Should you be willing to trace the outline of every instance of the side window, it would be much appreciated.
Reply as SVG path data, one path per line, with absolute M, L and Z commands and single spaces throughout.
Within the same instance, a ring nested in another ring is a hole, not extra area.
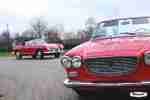
M 120 26 L 129 25 L 133 24 L 132 23 L 132 20 L 128 19 L 126 20 L 120 20 L 119 23 Z
M 37 44 L 37 42 L 36 41 L 32 41 L 31 44 L 33 46 Z
M 27 46 L 32 46 L 36 44 L 36 41 L 29 41 L 24 44 Z
M 122 33 L 131 32 L 132 26 L 132 19 L 127 19 L 123 20 L 120 20 L 119 23 L 119 33 Z
M 127 25 L 131 23 L 128 21 L 124 21 L 120 23 L 122 24 L 120 25 Z
M 147 18 L 134 18 L 133 20 L 133 24 L 148 24 L 149 23 L 149 19 Z
M 112 20 L 110 21 L 105 21 L 103 25 L 104 30 L 105 28 L 105 33 L 107 33 L 107 35 L 113 35 L 118 34 L 118 20 Z
M 103 25 L 103 27 L 107 27 L 118 26 L 118 20 L 112 20 L 110 21 L 105 21 Z
M 96 35 L 101 36 L 105 36 L 106 34 L 106 28 L 104 28 L 104 23 L 99 23 L 96 28 L 97 28 L 95 32 L 94 36 L 98 36 Z
M 46 42 L 43 40 L 41 40 L 37 39 L 39 40 L 34 40 L 28 41 L 24 44 L 27 46 L 32 46 L 44 44 Z

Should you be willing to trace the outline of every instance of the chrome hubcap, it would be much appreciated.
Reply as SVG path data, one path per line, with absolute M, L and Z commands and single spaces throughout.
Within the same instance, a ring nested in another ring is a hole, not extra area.
M 37 58 L 40 58 L 42 56 L 42 52 L 40 51 L 38 51 L 37 54 Z
M 39 56 L 41 56 L 41 52 L 39 50 L 38 55 Z
M 148 96 L 148 92 L 146 92 L 134 91 L 135 92 L 130 92 L 130 97 L 141 98 L 143 98 Z
M 16 56 L 20 56 L 20 52 L 16 52 Z

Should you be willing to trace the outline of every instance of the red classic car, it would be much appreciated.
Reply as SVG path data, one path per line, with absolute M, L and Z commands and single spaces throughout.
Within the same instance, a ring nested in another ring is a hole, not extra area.
M 64 82 L 64 85 L 76 91 L 79 95 L 83 95 L 87 93 L 92 92 L 110 89 L 115 89 L 120 91 L 122 90 L 130 96 L 133 97 L 147 97 L 150 92 L 150 17 L 135 17 L 133 18 L 121 18 L 103 21 L 97 24 L 97 26 L 90 41 L 87 42 L 80 45 L 65 53 L 63 57 L 61 57 L 61 63 L 65 70 L 67 74 L 67 78 Z
M 62 52 L 63 54 L 63 50 L 64 46 L 62 44 L 58 43 L 47 43 L 45 40 L 41 39 L 34 39 L 36 40 L 31 40 L 26 42 L 23 44 L 16 45 L 13 50 L 15 55 L 16 55 L 16 59 L 22 59 L 23 56 L 32 56 L 34 58 L 40 59 L 44 58 L 44 56 L 50 55 L 54 55 L 55 57 L 59 57 Z

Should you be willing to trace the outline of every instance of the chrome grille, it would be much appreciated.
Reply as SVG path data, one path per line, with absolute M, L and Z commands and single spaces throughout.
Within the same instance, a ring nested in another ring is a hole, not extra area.
M 54 48 L 49 48 L 49 51 L 51 52 L 55 52 L 58 51 Z
M 90 71 L 93 73 L 100 74 L 115 74 L 117 75 L 122 74 L 126 74 L 130 72 L 135 70 L 137 66 L 137 57 L 107 57 L 105 58 L 89 58 L 85 60 L 84 61 L 85 64 L 89 70 Z

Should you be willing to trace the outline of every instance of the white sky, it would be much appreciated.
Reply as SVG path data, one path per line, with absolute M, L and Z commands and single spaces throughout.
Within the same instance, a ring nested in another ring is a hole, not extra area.
M 139 16 L 150 15 L 150 5 L 149 7 L 150 1 L 148 0 L 0 0 L 0 31 L 2 31 L 5 27 L 7 23 L 10 25 L 10 30 L 13 32 L 21 31 L 25 30 L 28 26 L 28 24 L 32 18 L 36 17 L 43 16 L 48 20 L 48 23 L 53 24 L 64 24 L 66 30 L 75 30 L 81 28 L 83 28 L 85 20 L 89 17 L 94 17 L 98 19 L 99 20 L 103 18 L 109 17 L 126 16 Z

